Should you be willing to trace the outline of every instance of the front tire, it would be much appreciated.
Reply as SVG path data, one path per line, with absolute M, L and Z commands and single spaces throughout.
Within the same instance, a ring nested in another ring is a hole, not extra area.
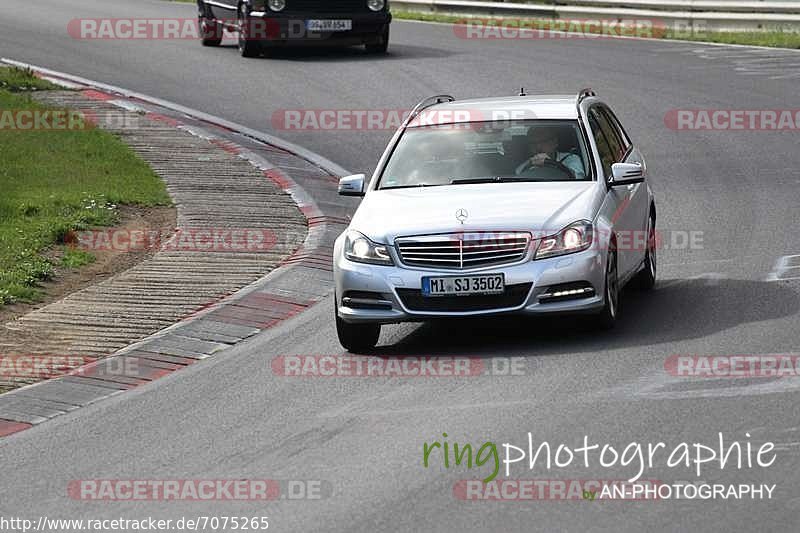
M 601 329 L 610 329 L 615 326 L 619 310 L 619 286 L 618 275 L 617 254 L 614 245 L 610 243 L 606 265 L 604 306 L 599 315 L 599 325 Z
M 350 324 L 341 319 L 338 314 L 336 299 L 334 297 L 335 315 L 337 335 L 340 343 L 348 352 L 359 354 L 368 352 L 374 349 L 377 344 L 380 334 L 381 324 Z
M 388 51 L 389 35 L 389 28 L 387 27 L 382 34 L 376 37 L 375 41 L 365 44 L 365 48 L 368 53 L 375 54 L 384 54 Z
M 646 251 L 643 270 L 637 275 L 637 284 L 639 289 L 644 290 L 649 290 L 653 289 L 656 283 L 657 269 L 657 246 L 655 228 L 655 219 L 651 212 L 648 222 Z
M 239 29 L 238 34 L 238 48 L 241 56 L 247 58 L 253 58 L 259 56 L 261 51 L 261 47 L 259 41 L 254 38 L 251 31 L 251 25 L 253 21 L 249 15 L 249 7 L 245 4 L 241 4 L 237 12 L 237 21 Z

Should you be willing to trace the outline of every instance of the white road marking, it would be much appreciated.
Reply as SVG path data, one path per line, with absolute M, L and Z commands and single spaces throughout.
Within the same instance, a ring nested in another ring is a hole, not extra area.
M 395 409 L 384 409 L 360 411 L 355 408 L 346 409 L 338 409 L 334 411 L 320 414 L 319 416 L 325 418 L 334 418 L 344 416 L 377 416 L 411 414 L 420 412 L 424 412 L 446 410 L 473 410 L 491 408 L 503 408 L 524 405 L 535 406 L 536 402 L 529 400 L 520 400 L 516 401 L 487 402 L 467 404 L 456 404 L 450 405 L 444 404 L 433 406 L 417 406 Z
M 665 52 L 693 55 L 699 58 L 712 62 L 714 66 L 721 66 L 729 68 L 739 75 L 748 76 L 764 76 L 774 80 L 789 79 L 800 77 L 800 57 L 797 50 L 752 48 L 718 48 L 704 47 L 689 49 L 664 49 Z
M 743 257 L 736 258 L 716 259 L 691 261 L 687 262 L 664 264 L 659 266 L 666 267 L 679 267 L 698 264 L 727 263 L 732 262 L 743 259 Z
M 800 378 L 787 377 L 777 378 L 731 378 L 679 377 L 671 376 L 664 371 L 658 371 L 653 374 L 639 378 L 635 381 L 606 389 L 603 393 L 621 400 L 629 400 L 633 397 L 645 400 L 676 400 L 706 398 L 722 398 L 767 395 L 765 394 L 796 393 L 800 388 Z M 676 386 L 686 385 L 695 388 L 676 389 Z M 740 383 L 746 379 L 751 381 L 757 379 L 758 383 Z M 707 385 L 707 387 L 697 387 L 697 385 Z
M 800 279 L 800 255 L 787 255 L 779 258 L 774 267 L 772 272 L 766 277 L 766 281 L 780 281 Z

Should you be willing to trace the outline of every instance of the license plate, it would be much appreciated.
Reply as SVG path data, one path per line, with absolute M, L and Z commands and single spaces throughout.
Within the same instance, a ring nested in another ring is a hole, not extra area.
M 314 19 L 312 20 L 306 20 L 306 26 L 307 30 L 314 31 L 348 31 L 352 29 L 352 20 L 346 19 Z
M 499 294 L 504 292 L 504 274 L 484 274 L 482 275 L 436 277 L 422 277 L 422 295 L 427 297 L 457 295 L 492 294 Z

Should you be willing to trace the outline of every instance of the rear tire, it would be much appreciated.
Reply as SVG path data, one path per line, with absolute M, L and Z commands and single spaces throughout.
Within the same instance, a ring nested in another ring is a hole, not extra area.
M 336 299 L 334 297 L 335 315 L 337 335 L 340 343 L 346 350 L 352 353 L 361 354 L 366 353 L 374 349 L 377 344 L 380 334 L 381 328 L 381 324 L 350 324 L 341 319 L 338 314 Z
M 218 25 L 215 21 L 202 17 L 201 16 L 198 22 L 200 26 L 200 40 L 203 44 L 203 46 L 219 46 L 222 42 L 222 27 Z
M 375 54 L 384 54 L 388 51 L 389 35 L 389 28 L 387 27 L 382 34 L 379 35 L 374 42 L 369 43 L 365 44 L 365 48 L 368 53 Z
M 223 32 L 223 27 L 213 17 L 210 11 L 202 4 L 198 3 L 199 13 L 198 19 L 200 38 L 203 46 L 217 47 L 221 44 Z
M 598 317 L 598 324 L 600 328 L 606 330 L 611 329 L 615 326 L 619 310 L 619 287 L 617 261 L 617 253 L 614 245 L 610 243 L 609 248 L 608 256 L 606 260 L 606 268 L 604 293 L 604 306 Z

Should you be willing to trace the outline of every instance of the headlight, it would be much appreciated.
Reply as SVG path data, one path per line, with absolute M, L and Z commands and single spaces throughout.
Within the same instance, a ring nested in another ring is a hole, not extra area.
M 534 256 L 534 260 L 563 255 L 578 252 L 586 249 L 591 246 L 593 238 L 593 227 L 590 221 L 578 221 L 568 226 L 555 235 L 546 237 L 539 240 L 537 249 Z
M 281 11 L 285 8 L 286 4 L 285 0 L 268 0 L 268 4 L 269 8 L 273 11 Z
M 379 11 L 383 9 L 385 5 L 385 0 L 367 0 L 367 5 L 370 10 L 375 11 Z
M 385 245 L 381 245 L 373 242 L 360 233 L 355 231 L 350 231 L 346 236 L 344 246 L 344 252 L 347 259 L 357 262 L 386 265 L 394 265 Z

